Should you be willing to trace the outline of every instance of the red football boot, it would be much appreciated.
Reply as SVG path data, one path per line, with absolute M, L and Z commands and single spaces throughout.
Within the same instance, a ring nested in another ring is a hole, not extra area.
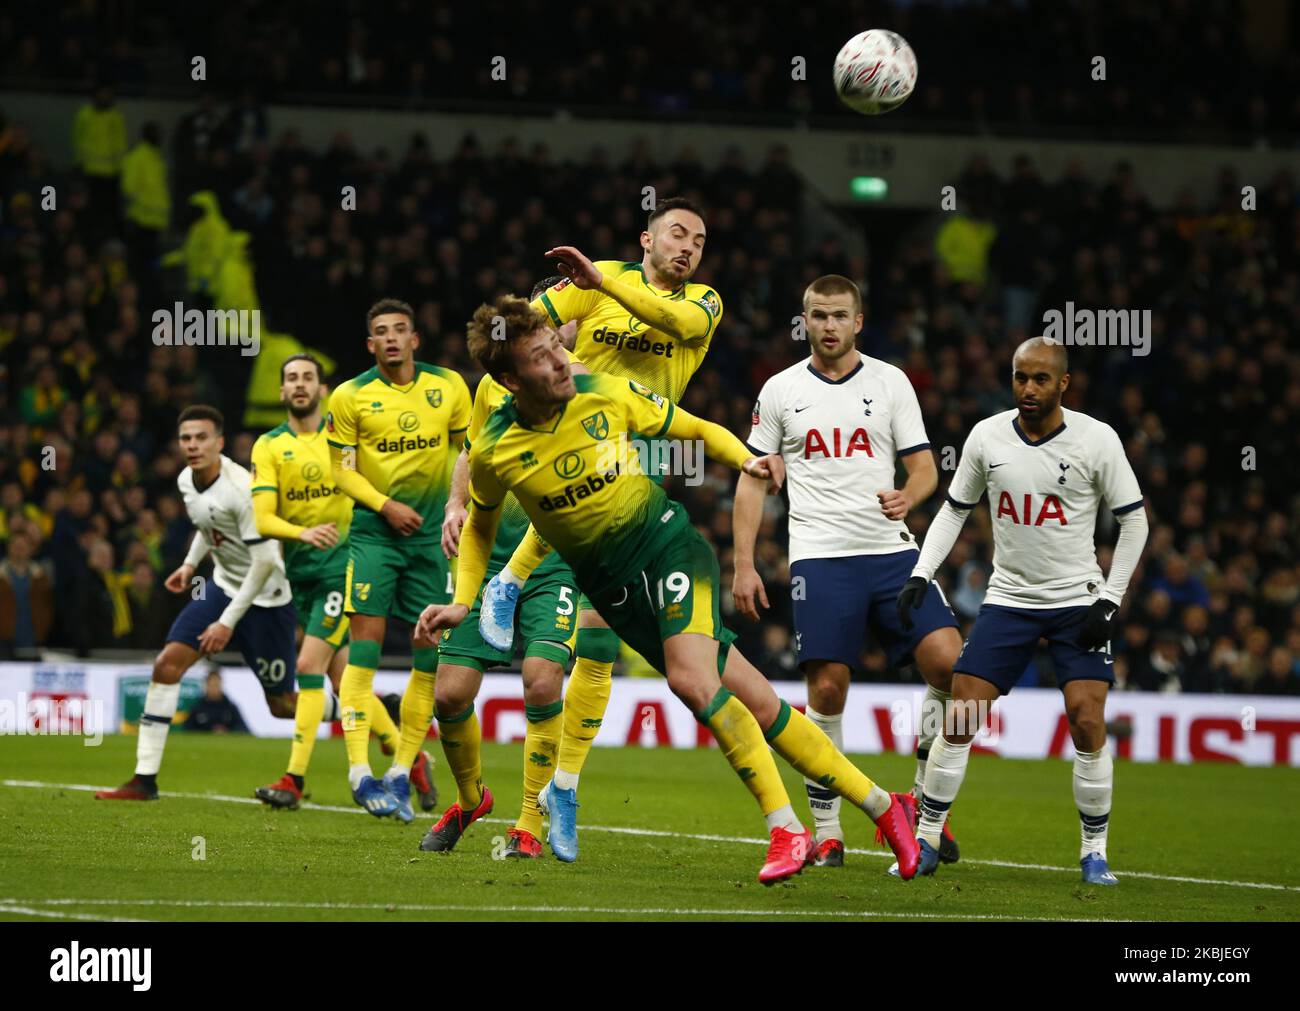
M 542 857 L 542 843 L 528 831 L 512 828 L 507 831 L 507 840 L 504 852 L 504 858 L 516 858 L 533 859 Z
M 835 839 L 827 839 L 818 845 L 814 854 L 813 864 L 818 867 L 844 867 L 845 849 L 843 842 Z
M 877 821 L 877 841 L 888 845 L 898 859 L 899 875 L 903 880 L 910 880 L 916 875 L 919 859 L 919 846 L 915 837 L 916 803 L 910 793 L 901 794 L 891 793 L 892 802 L 890 807 Z
M 426 812 L 434 810 L 437 804 L 438 796 L 437 788 L 432 779 L 432 759 L 427 751 L 421 751 L 411 769 L 410 776 L 410 783 L 417 793 L 421 809 Z
M 255 792 L 255 797 L 273 808 L 294 810 L 298 808 L 303 798 L 303 794 L 290 775 L 286 773 L 277 781 L 271 784 L 257 788 Z
M 477 806 L 472 812 L 466 813 L 458 802 L 448 808 L 436 824 L 429 829 L 419 846 L 420 850 L 428 852 L 446 852 L 452 850 L 468 825 L 492 812 L 494 799 L 490 791 L 485 786 L 482 791 L 482 798 Z
M 801 826 L 799 834 L 780 828 L 773 829 L 770 834 L 770 842 L 765 863 L 758 875 L 759 883 L 770 885 L 798 874 L 813 858 L 814 848 L 811 834 Z
M 131 780 L 116 789 L 97 791 L 94 799 L 119 800 L 157 800 L 159 796 L 156 785 L 151 785 L 141 781 L 139 776 L 133 776 Z

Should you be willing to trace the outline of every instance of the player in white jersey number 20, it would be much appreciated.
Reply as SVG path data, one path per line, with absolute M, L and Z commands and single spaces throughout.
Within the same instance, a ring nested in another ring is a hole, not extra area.
M 1081 821 L 1081 864 L 1084 883 L 1113 886 L 1118 881 L 1108 868 L 1106 849 L 1113 780 L 1112 761 L 1107 749 L 1104 711 L 1108 688 L 1114 681 L 1110 644 L 1113 620 L 1144 547 L 1148 529 L 1142 494 L 1116 431 L 1104 423 L 1061 406 L 1060 399 L 1070 383 L 1065 349 L 1038 336 L 1021 344 L 1013 358 L 1012 387 L 1017 407 L 979 422 L 968 437 L 946 501 L 926 535 L 920 558 L 898 601 L 900 613 L 911 609 L 955 543 L 967 514 L 987 490 L 994 540 L 993 572 L 985 601 L 954 668 L 952 710 L 968 718 L 946 722 L 944 735 L 934 743 L 925 778 L 918 831 L 922 874 L 935 871 L 940 832 L 966 771 L 972 739 L 989 706 L 1016 683 L 1044 637 L 1062 691 L 1075 751 L 1072 790 Z M 1098 507 L 1104 502 L 1121 527 L 1107 578 L 1097 564 L 1094 537 Z
M 904 518 L 937 488 L 937 471 L 914 389 L 901 369 L 859 353 L 854 342 L 863 320 L 860 290 L 848 278 L 829 274 L 814 281 L 804 293 L 804 320 L 812 356 L 767 380 L 755 405 L 749 445 L 754 452 L 781 454 L 786 466 L 789 499 L 789 550 L 796 656 L 808 684 L 808 716 L 842 749 L 842 724 L 852 668 L 860 662 L 867 628 L 895 666 L 914 661 L 928 686 L 915 728 L 918 741 L 914 794 L 896 794 L 913 824 L 931 745 L 940 726 L 961 641 L 955 618 L 937 584 L 927 584 L 919 613 L 898 616 L 896 598 L 915 565 L 918 550 Z M 733 593 L 738 611 L 758 621 L 758 603 L 769 604 L 752 558 L 763 505 L 763 485 L 742 475 L 736 494 L 733 521 L 736 572 Z M 816 827 L 816 865 L 842 866 L 845 852 L 837 795 L 820 783 L 804 782 Z M 950 831 L 944 831 L 940 858 L 955 863 L 960 853 Z M 903 488 L 894 488 L 897 462 L 901 460 L 908 476 Z
M 171 593 L 190 593 L 191 599 L 168 631 L 166 644 L 156 659 L 140 722 L 135 776 L 120 788 L 96 793 L 98 800 L 149 800 L 158 798 L 157 778 L 170 725 L 178 707 L 182 675 L 204 655 L 218 653 L 230 645 L 238 649 L 262 685 L 272 715 L 293 719 L 295 712 L 295 612 L 278 542 L 259 536 L 254 513 L 249 472 L 225 456 L 222 413 L 204 404 L 184 409 L 178 420 L 178 443 L 188 465 L 176 481 L 190 519 L 197 531 L 183 564 L 164 581 Z M 195 569 L 210 550 L 215 558 L 212 581 L 193 581 Z

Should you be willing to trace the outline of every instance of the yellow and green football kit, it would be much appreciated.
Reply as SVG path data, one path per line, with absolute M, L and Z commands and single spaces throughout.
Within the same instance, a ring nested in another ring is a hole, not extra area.
M 345 586 L 344 608 L 347 613 L 384 617 L 391 615 L 414 625 L 427 604 L 447 602 L 452 591 L 452 570 L 440 547 L 441 525 L 450 488 L 451 473 L 468 425 L 471 403 L 468 388 L 457 372 L 417 362 L 410 383 L 392 385 L 376 366 L 338 387 L 331 396 L 326 421 L 334 480 L 355 502 Z M 374 707 L 373 680 L 380 656 L 380 642 L 356 640 L 352 645 L 339 693 L 353 789 L 368 772 L 367 740 Z M 402 698 L 400 738 L 391 772 L 408 775 L 424 741 L 433 712 L 438 650 L 433 646 L 413 648 L 411 677 Z M 420 529 L 406 537 L 394 530 L 380 513 L 390 498 L 415 510 L 423 520 Z
M 329 453 L 323 420 L 317 432 L 297 434 L 285 423 L 259 436 L 252 449 L 252 493 L 260 530 L 282 540 L 286 571 L 292 590 L 298 621 L 307 635 L 322 638 L 337 650 L 346 640 L 348 624 L 343 608 L 344 585 L 348 554 L 347 538 L 353 511 L 353 501 L 338 488 L 331 473 Z M 335 546 L 324 551 L 297 539 L 304 529 L 328 523 L 336 525 L 339 537 Z
M 565 665 L 569 662 L 577 632 L 578 589 L 572 571 L 558 553 L 551 552 L 531 575 L 521 592 L 517 607 L 517 641 L 522 641 L 525 657 L 539 656 Z M 499 651 L 484 643 L 479 631 L 480 591 L 467 619 L 455 628 L 445 631 L 439 646 L 440 659 L 472 667 L 480 671 L 511 663 L 513 650 Z M 490 578 L 502 569 L 528 530 L 530 520 L 514 495 L 507 495 L 501 504 L 501 513 L 486 574 Z M 471 452 L 489 417 L 511 394 L 486 374 L 476 388 L 465 447 Z
M 656 288 L 648 283 L 641 263 L 599 260 L 595 265 L 606 278 L 605 285 L 639 307 L 636 314 L 602 289 L 580 289 L 567 278 L 543 292 L 531 305 L 545 313 L 555 327 L 574 319 L 579 321 L 574 352 L 589 369 L 634 380 L 673 403 L 679 402 L 692 376 L 702 363 L 723 313 L 722 301 L 714 288 L 689 281 L 673 291 Z
M 540 534 L 572 568 L 578 584 L 617 634 L 663 672 L 662 640 L 687 631 L 708 635 L 721 642 L 720 665 L 734 634 L 722 626 L 719 614 L 720 579 L 716 555 L 691 524 L 685 509 L 641 472 L 627 433 L 712 442 L 715 456 L 738 468 L 749 455 L 740 441 L 716 425 L 698 420 L 642 385 L 603 373 L 574 376 L 578 392 L 543 429 L 533 430 L 520 419 L 513 399 L 505 402 L 490 417 L 470 454 L 471 510 L 491 511 L 494 529 L 510 491 Z M 461 577 L 457 582 L 456 602 L 472 605 L 489 560 L 468 555 L 462 533 Z
M 414 624 L 425 606 L 450 599 L 451 569 L 439 546 L 442 519 L 450 487 L 451 470 L 468 425 L 471 403 L 468 388 L 458 373 L 417 362 L 414 380 L 402 386 L 391 385 L 376 366 L 338 387 L 330 397 L 326 426 L 335 481 L 355 502 L 351 532 L 344 607 L 347 613 L 381 616 L 393 615 Z M 389 497 L 410 507 L 422 516 L 422 527 L 407 537 L 396 532 L 379 513 Z
M 523 421 L 513 400 L 504 402 L 490 417 L 470 454 L 471 509 L 462 535 L 455 603 L 470 606 L 479 590 L 506 493 L 513 493 L 539 533 L 572 566 L 579 585 L 619 637 L 638 651 L 661 673 L 667 671 L 662 642 L 683 632 L 708 635 L 719 643 L 717 667 L 721 675 L 734 634 L 722 625 L 719 614 L 720 578 L 716 554 L 691 523 L 686 511 L 637 468 L 626 434 L 702 441 L 708 455 L 739 470 L 750 454 L 742 442 L 720 426 L 694 417 L 644 386 L 605 374 L 575 375 L 576 393 L 553 418 L 535 429 Z M 887 810 L 890 798 L 852 765 L 808 719 L 783 702 L 767 730 L 720 684 L 712 701 L 695 716 L 713 731 L 728 762 L 755 798 L 770 827 L 799 826 L 765 740 L 798 770 L 863 806 L 870 795 Z

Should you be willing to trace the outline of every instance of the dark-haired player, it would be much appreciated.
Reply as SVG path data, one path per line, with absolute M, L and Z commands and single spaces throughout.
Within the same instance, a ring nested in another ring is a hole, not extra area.
M 1145 545 L 1148 528 L 1142 493 L 1118 435 L 1109 425 L 1060 405 L 1070 382 L 1065 348 L 1038 336 L 1022 343 L 1013 357 L 1011 384 L 1017 407 L 978 422 L 969 435 L 943 505 L 927 533 L 916 567 L 896 602 L 901 618 L 920 603 L 934 573 L 953 547 L 967 515 L 987 491 L 994 538 L 993 570 L 986 597 L 954 668 L 952 699 L 943 734 L 935 740 L 926 772 L 918 826 L 922 874 L 935 872 L 939 835 L 966 772 L 972 738 L 982 726 L 993 703 L 1012 688 L 1032 658 L 1040 638 L 1046 639 L 1062 692 L 1074 746 L 1073 795 L 1081 822 L 1081 864 L 1084 883 L 1114 886 L 1118 881 L 1108 868 L 1106 848 L 1113 784 L 1112 760 L 1106 749 L 1105 701 L 1114 677 L 1110 647 L 1114 619 Z M 1094 542 L 1098 507 L 1104 502 L 1121 526 L 1108 577 L 1102 575 Z
M 178 420 L 178 443 L 188 465 L 176 479 L 188 514 L 197 531 L 183 564 L 166 578 L 165 585 L 173 593 L 191 592 L 192 598 L 173 623 L 164 646 L 155 663 L 140 722 L 135 776 L 119 789 L 95 793 L 99 800 L 150 800 L 159 797 L 156 782 L 171 722 L 176 712 L 183 674 L 204 655 L 218 653 L 232 643 L 261 682 L 271 714 L 291 719 L 295 712 L 295 612 L 278 543 L 259 534 L 250 489 L 250 473 L 224 455 L 223 416 L 213 407 L 196 404 L 182 411 Z M 190 586 L 196 569 L 210 550 L 214 558 L 213 579 Z
M 329 399 L 326 427 L 333 481 L 354 502 L 343 605 L 350 622 L 351 647 L 339 692 L 353 799 L 379 818 L 394 813 L 401 821 L 412 821 L 411 774 L 432 720 L 438 647 L 412 636 L 412 672 L 401 704 L 399 741 L 396 756 L 382 783 L 372 775 L 368 758 L 369 715 L 378 704 L 372 690 L 388 615 L 414 625 L 428 600 L 449 600 L 453 588 L 449 564 L 438 546 L 454 461 L 464 441 L 471 405 L 468 388 L 460 375 L 446 368 L 415 362 L 420 340 L 410 305 L 394 299 L 382 299 L 367 312 L 367 346 L 376 365 L 336 388 Z
M 347 540 L 354 504 L 333 481 L 321 405 L 329 389 L 323 379 L 321 362 L 305 351 L 291 356 L 282 364 L 280 397 L 288 412 L 285 422 L 260 436 L 252 448 L 253 502 L 260 534 L 282 540 L 287 574 L 292 589 L 301 637 L 297 665 L 298 692 L 293 743 L 287 772 L 278 781 L 258 788 L 254 795 L 274 808 L 298 808 L 319 724 L 338 718 L 338 702 L 328 686 L 338 687 L 348 654 L 348 620 L 343 608 L 348 551 Z M 410 775 L 425 811 L 436 806 L 429 755 L 422 751 Z M 386 754 L 394 753 L 399 730 L 384 706 L 371 707 L 370 723 Z

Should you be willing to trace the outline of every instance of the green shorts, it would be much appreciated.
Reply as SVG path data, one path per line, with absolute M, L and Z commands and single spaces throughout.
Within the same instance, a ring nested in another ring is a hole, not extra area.
M 666 670 L 662 642 L 673 635 L 688 633 L 707 635 L 719 642 L 718 663 L 719 675 L 724 668 L 728 650 L 737 637 L 722 624 L 720 616 L 720 571 L 717 557 L 708 542 L 689 524 L 684 524 L 671 533 L 661 549 L 639 574 L 621 588 L 589 596 L 591 603 L 622 641 L 639 653 L 662 675 Z
M 344 583 L 343 572 L 335 579 L 300 580 L 291 582 L 298 625 L 303 628 L 305 635 L 321 638 L 337 651 L 347 642 L 349 622 L 344 610 Z
M 414 625 L 427 605 L 450 603 L 454 593 L 454 577 L 438 540 L 391 542 L 360 540 L 350 537 L 344 606 L 345 613 L 384 617 L 393 616 Z
M 525 658 L 540 657 L 566 665 L 572 658 L 577 633 L 578 589 L 572 573 L 566 566 L 533 575 L 525 584 L 517 605 L 515 642 L 523 644 Z M 511 664 L 515 651 L 497 651 L 484 642 L 479 634 L 479 620 L 482 598 L 481 590 L 465 620 L 455 628 L 444 631 L 439 647 L 439 660 L 471 667 L 480 671 Z M 489 569 L 486 575 L 489 580 L 498 570 Z

